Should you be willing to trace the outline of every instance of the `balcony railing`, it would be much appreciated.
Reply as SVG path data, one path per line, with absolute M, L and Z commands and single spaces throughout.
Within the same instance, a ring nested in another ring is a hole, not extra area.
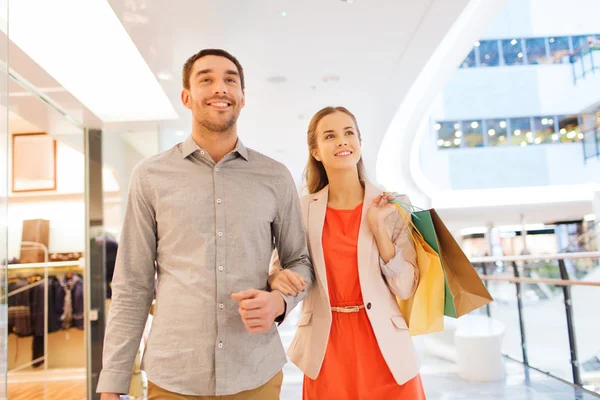
M 585 79 L 587 75 L 594 73 L 598 70 L 600 70 L 600 46 L 596 45 L 595 46 L 583 49 L 570 55 L 569 59 L 572 66 L 574 83 L 577 84 L 578 81 Z
M 588 159 L 596 158 L 600 159 L 600 127 L 596 127 L 584 133 L 582 141 L 584 158 L 584 162 L 587 162 Z
M 526 365 L 588 390 L 600 393 L 600 252 L 584 252 L 542 255 L 472 258 L 472 263 L 480 273 L 495 301 L 482 311 L 502 322 L 507 326 L 503 350 L 506 355 Z

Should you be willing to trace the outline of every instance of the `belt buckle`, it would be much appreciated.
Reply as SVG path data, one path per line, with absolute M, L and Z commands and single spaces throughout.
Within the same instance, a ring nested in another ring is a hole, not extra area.
M 359 312 L 360 311 L 360 307 L 358 306 L 347 306 L 343 308 L 349 313 L 355 312 Z

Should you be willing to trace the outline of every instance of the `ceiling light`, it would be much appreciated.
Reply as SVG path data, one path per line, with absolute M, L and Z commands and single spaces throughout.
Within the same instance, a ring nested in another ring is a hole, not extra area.
M 554 38 L 550 38 L 549 41 L 550 43 L 554 43 L 555 41 L 555 39 Z
M 445 147 L 449 147 L 453 144 L 449 141 L 446 141 L 444 144 Z
M 578 134 L 574 131 L 570 131 L 567 136 L 570 139 L 572 139 L 576 137 L 577 135 Z
M 521 130 L 518 129 L 514 131 L 515 136 L 520 136 L 521 134 Z
M 563 127 L 560 131 L 561 134 L 563 135 L 567 133 L 566 129 L 564 128 Z
M 281 16 L 284 17 L 288 16 L 287 15 L 287 12 L 283 11 L 282 13 L 281 11 Z
M 515 39 L 514 38 L 511 42 L 512 45 L 516 45 L 517 44 L 517 40 Z
M 340 78 L 339 76 L 331 75 L 332 76 L 327 76 L 322 79 L 324 83 L 334 83 L 339 82 Z
M 488 132 L 489 136 L 494 136 L 496 133 L 497 132 L 493 129 L 489 129 Z
M 455 134 L 456 137 L 458 138 L 462 136 L 463 135 L 462 131 L 456 131 Z
M 444 141 L 443 139 L 439 139 L 437 142 L 438 146 L 440 146 L 440 147 L 444 145 Z
M 479 126 L 478 122 L 477 121 L 473 121 L 471 124 L 471 126 L 473 129 L 477 129 Z
M 553 133 L 552 138 L 554 141 L 558 141 L 559 140 L 559 136 L 556 134 L 554 134 Z
M 502 129 L 506 128 L 507 124 L 506 125 L 506 121 L 500 121 L 500 123 L 499 124 Z
M 484 58 L 487 60 L 491 59 L 490 58 L 490 55 L 488 54 L 486 54 Z
M 542 119 L 541 123 L 544 125 L 547 125 L 548 124 L 548 120 L 549 119 L 546 118 Z
M 460 129 L 460 125 L 459 123 L 455 123 L 454 125 L 454 129 L 458 130 Z
M 10 39 L 66 89 L 104 122 L 174 119 L 178 116 L 158 81 L 107 1 L 103 0 L 63 0 L 57 3 L 41 0 L 20 0 L 11 3 L 10 18 Z
M 583 133 L 579 133 L 578 138 L 582 140 L 584 139 L 584 134 Z
M 518 54 L 518 58 L 523 58 L 523 56 L 524 56 L 522 52 L 519 52 Z
M 551 124 L 555 123 L 554 122 L 553 119 L 549 119 L 548 123 Z
M 479 47 L 480 46 L 480 42 L 478 41 L 476 41 L 474 45 L 476 46 L 474 47 Z
M 527 132 L 526 135 L 528 138 L 532 138 L 533 136 L 532 132 Z
M 287 78 L 284 76 L 272 76 L 268 78 L 267 77 L 267 82 L 274 84 L 278 84 L 283 83 L 287 81 Z
M 161 72 L 157 74 L 157 78 L 160 80 L 167 81 L 171 81 L 172 79 L 172 75 L 168 73 L 164 72 Z
M 435 128 L 438 132 L 441 128 L 441 124 L 437 123 L 435 124 Z
M 524 141 L 522 142 L 521 142 L 520 146 L 522 147 L 526 147 L 527 145 L 528 144 Z
M 506 139 L 505 136 L 500 136 L 499 139 L 500 141 L 504 141 Z
M 454 140 L 454 144 L 458 146 L 459 145 L 461 144 L 461 139 L 457 139 L 459 138 L 455 139 Z
M 540 144 L 542 140 L 540 139 L 542 138 L 536 138 L 535 141 L 536 144 Z

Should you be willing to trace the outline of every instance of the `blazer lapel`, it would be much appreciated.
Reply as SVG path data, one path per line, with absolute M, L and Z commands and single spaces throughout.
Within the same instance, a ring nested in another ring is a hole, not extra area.
M 369 227 L 367 216 L 368 210 L 374 198 L 381 193 L 379 189 L 367 181 L 365 184 L 365 192 L 363 204 L 361 221 L 358 240 L 358 246 L 357 250 L 358 254 L 358 259 L 359 277 L 368 276 L 367 272 L 371 264 L 372 251 L 376 245 L 374 241 L 375 239 Z
M 328 186 L 314 195 L 308 209 L 308 225 L 309 243 L 312 249 L 313 265 L 317 277 L 320 281 L 327 297 L 329 297 L 326 271 L 325 266 L 324 254 L 322 244 L 322 236 L 326 213 L 328 200 Z

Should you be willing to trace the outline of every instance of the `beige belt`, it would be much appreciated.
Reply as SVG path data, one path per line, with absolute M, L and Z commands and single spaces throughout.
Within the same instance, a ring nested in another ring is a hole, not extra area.
M 358 305 L 360 306 L 356 306 L 336 307 L 331 307 L 331 310 L 335 312 L 348 313 L 354 313 L 358 312 L 366 306 L 362 305 Z

